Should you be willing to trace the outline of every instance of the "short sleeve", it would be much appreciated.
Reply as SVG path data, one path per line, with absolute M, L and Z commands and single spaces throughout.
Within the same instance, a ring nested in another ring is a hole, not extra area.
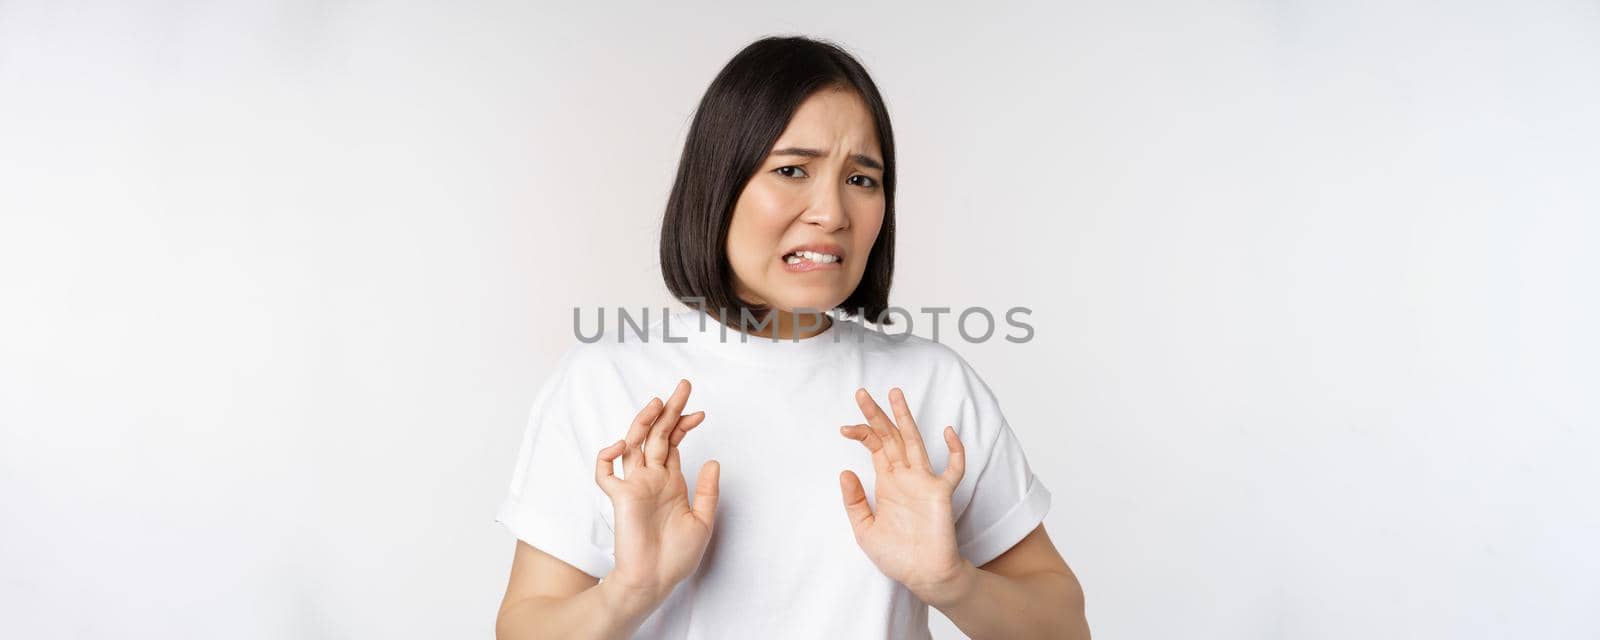
M 999 556 L 1019 542 L 1042 522 L 1050 507 L 1051 495 L 1031 469 L 1020 443 L 1003 414 L 993 393 L 970 366 L 961 360 L 962 375 L 967 385 L 968 401 L 960 419 L 969 421 L 963 441 L 969 451 L 967 471 L 957 491 L 958 498 L 964 491 L 970 496 L 955 523 L 958 547 L 962 556 L 975 565 L 981 566 Z M 976 451 L 968 438 L 984 445 Z
M 584 446 L 583 425 L 594 417 L 574 400 L 584 397 L 585 360 L 580 353 L 585 344 L 569 348 L 535 396 L 520 447 L 508 494 L 497 511 L 496 520 L 517 538 L 599 579 L 613 568 L 613 531 L 600 509 L 609 502 L 594 480 L 595 461 L 600 448 L 590 451 Z

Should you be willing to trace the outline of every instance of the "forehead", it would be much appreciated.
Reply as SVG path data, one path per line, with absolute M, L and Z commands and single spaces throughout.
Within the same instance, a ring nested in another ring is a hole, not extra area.
M 829 149 L 840 148 L 847 152 L 868 152 L 877 155 L 878 143 L 874 122 L 866 104 L 854 90 L 831 88 L 812 94 L 798 108 L 774 146 L 798 146 Z

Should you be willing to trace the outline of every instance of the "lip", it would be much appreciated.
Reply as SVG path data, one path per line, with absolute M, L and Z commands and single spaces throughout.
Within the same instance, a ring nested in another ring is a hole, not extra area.
M 790 264 L 780 260 L 780 263 L 785 270 L 792 273 L 798 273 L 827 270 L 835 270 L 842 269 L 842 262 L 824 263 L 818 263 L 807 261 L 803 261 L 797 264 Z
M 842 263 L 847 257 L 842 247 L 838 244 L 823 242 L 807 243 L 790 247 L 780 255 L 780 259 L 784 256 L 801 251 L 809 251 L 828 254 L 838 256 L 840 259 L 839 263 Z
M 787 272 L 797 273 L 816 271 L 842 269 L 844 263 L 848 258 L 840 245 L 829 243 L 807 243 L 794 246 L 783 252 L 778 258 L 780 263 Z M 809 251 L 839 256 L 839 261 L 828 263 L 817 263 L 809 261 L 803 261 L 798 264 L 790 264 L 785 261 L 784 257 L 800 251 Z

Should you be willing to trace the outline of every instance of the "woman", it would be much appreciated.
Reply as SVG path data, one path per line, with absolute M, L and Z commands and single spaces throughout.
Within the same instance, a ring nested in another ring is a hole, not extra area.
M 693 309 L 665 314 L 636 332 L 623 329 L 570 349 L 538 394 L 506 502 L 496 516 L 519 540 L 497 624 L 498 637 L 801 638 L 927 638 L 927 606 L 936 606 L 972 637 L 1088 637 L 1082 590 L 1042 528 L 1051 495 L 1033 474 L 991 391 L 959 355 L 941 343 L 870 331 L 850 316 L 884 319 L 893 264 L 895 159 L 890 121 L 876 87 L 858 61 L 831 44 L 803 38 L 766 38 L 743 49 L 716 77 L 700 103 L 686 141 L 661 232 L 661 265 L 669 290 Z M 682 467 L 699 468 L 691 502 Z M 665 402 L 650 395 L 675 379 L 678 383 Z M 889 412 L 871 393 L 888 389 Z M 698 411 L 689 413 L 691 378 Z

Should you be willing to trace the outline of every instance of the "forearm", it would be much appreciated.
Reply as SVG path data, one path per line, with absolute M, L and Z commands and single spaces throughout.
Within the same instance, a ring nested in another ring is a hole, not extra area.
M 625 591 L 606 581 L 601 581 L 590 588 L 568 597 L 530 597 L 508 602 L 502 607 L 497 619 L 496 636 L 498 640 L 531 640 L 547 638 L 625 639 L 631 637 L 662 601 L 660 597 Z
M 979 640 L 991 638 L 1047 638 L 1071 640 L 1088 640 L 1090 636 L 1085 614 L 1083 594 L 1069 575 L 1052 571 L 1042 571 L 1012 578 L 968 565 L 966 572 L 946 593 L 927 602 L 938 609 L 970 637 Z

